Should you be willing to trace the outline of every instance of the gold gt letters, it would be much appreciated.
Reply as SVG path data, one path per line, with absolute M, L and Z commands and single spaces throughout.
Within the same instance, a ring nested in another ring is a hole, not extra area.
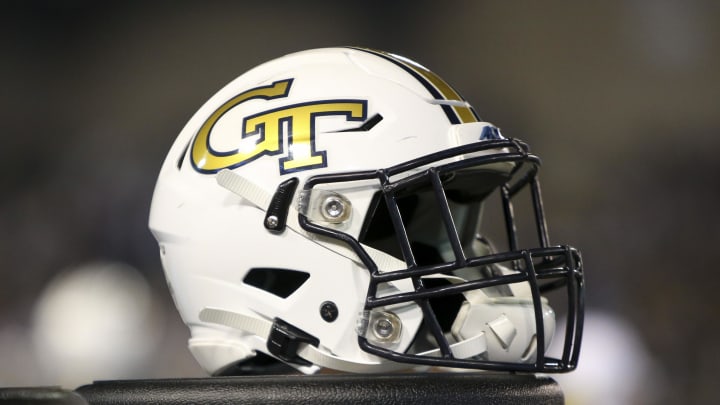
M 327 166 L 326 151 L 318 151 L 315 147 L 315 117 L 327 115 L 343 115 L 349 121 L 365 121 L 367 113 L 367 100 L 320 100 L 290 105 L 261 112 L 244 118 L 241 133 L 243 139 L 253 136 L 259 136 L 257 141 L 232 150 L 222 151 L 214 150 L 210 145 L 214 127 L 220 118 L 233 108 L 249 100 L 256 99 L 271 100 L 288 96 L 293 79 L 288 79 L 274 82 L 270 85 L 250 89 L 230 99 L 213 112 L 200 128 L 192 143 L 190 156 L 193 168 L 202 173 L 214 173 L 222 169 L 239 167 L 263 156 L 286 154 L 278 160 L 281 174 Z M 287 139 L 287 153 L 283 149 L 283 136 Z

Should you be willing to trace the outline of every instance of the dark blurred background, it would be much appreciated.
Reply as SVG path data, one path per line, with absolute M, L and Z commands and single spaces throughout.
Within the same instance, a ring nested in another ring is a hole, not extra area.
M 293 51 L 333 45 L 359 45 L 409 56 L 435 71 L 463 93 L 483 118 L 500 126 L 506 136 L 524 138 L 543 159 L 543 191 L 552 241 L 581 247 L 585 259 L 588 293 L 588 327 L 579 371 L 562 379 L 570 403 L 718 403 L 720 344 L 717 249 L 720 244 L 720 159 L 720 3 L 709 0 L 615 0 L 599 2 L 551 1 L 365 1 L 361 2 L 281 1 L 207 1 L 102 2 L 78 1 L 2 1 L 0 14 L 0 386 L 60 384 L 73 388 L 92 379 L 203 376 L 185 347 L 188 334 L 175 311 L 166 288 L 154 240 L 147 229 L 147 215 L 157 173 L 169 147 L 190 116 L 219 88 L 254 65 Z

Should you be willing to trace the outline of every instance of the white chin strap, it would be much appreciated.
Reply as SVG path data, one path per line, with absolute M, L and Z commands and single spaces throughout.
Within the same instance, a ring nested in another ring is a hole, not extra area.
M 380 360 L 363 362 L 346 360 L 306 343 L 300 343 L 297 355 L 302 358 L 320 367 L 355 373 L 370 373 L 396 371 L 416 367 L 415 365 Z M 214 308 L 205 308 L 200 312 L 199 319 L 204 322 L 213 323 L 226 326 L 262 337 L 270 337 L 273 323 L 267 320 L 238 313 Z M 455 357 L 463 359 L 472 357 L 486 351 L 486 344 L 484 334 L 479 334 L 472 338 L 461 341 L 450 346 L 452 352 Z M 421 356 L 434 357 L 440 354 L 439 348 L 417 354 Z
M 248 179 L 227 169 L 224 169 L 217 173 L 216 180 L 219 185 L 248 201 L 262 211 L 266 211 L 271 201 L 272 197 L 269 193 Z M 298 211 L 290 205 L 287 215 L 287 227 L 293 231 L 316 243 L 364 266 L 362 262 L 352 249 L 331 239 L 305 231 L 298 222 Z M 405 262 L 365 245 L 361 245 L 375 263 L 380 271 L 398 270 L 406 267 Z

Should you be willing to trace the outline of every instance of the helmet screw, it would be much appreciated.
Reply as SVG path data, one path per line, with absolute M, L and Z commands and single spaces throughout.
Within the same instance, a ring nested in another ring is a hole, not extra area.
M 376 322 L 374 331 L 378 337 L 382 339 L 386 339 L 393 334 L 394 329 L 391 321 L 386 318 L 381 318 Z
M 386 312 L 380 311 L 375 313 L 370 322 L 373 336 L 376 342 L 385 344 L 398 342 L 400 338 L 402 326 L 400 318 L 394 313 L 388 311 Z
M 323 215 L 329 220 L 334 220 L 342 217 L 345 211 L 345 206 L 342 200 L 336 197 L 329 197 L 324 201 L 323 208 Z
M 320 309 L 320 314 L 323 320 L 327 322 L 332 322 L 336 320 L 338 316 L 339 312 L 337 307 L 335 303 L 331 301 L 326 301 L 321 304 Z
M 271 215 L 266 218 L 265 223 L 268 228 L 273 229 L 277 228 L 279 221 L 277 216 Z

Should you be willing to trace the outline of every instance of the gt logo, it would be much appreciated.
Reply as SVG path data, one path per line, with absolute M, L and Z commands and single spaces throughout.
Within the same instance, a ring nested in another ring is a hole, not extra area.
M 287 153 L 279 159 L 280 173 L 282 174 L 327 166 L 326 151 L 318 151 L 315 147 L 315 120 L 317 116 L 337 115 L 344 116 L 347 121 L 365 121 L 367 113 L 367 100 L 322 100 L 290 105 L 261 112 L 253 115 L 242 117 L 241 131 L 236 130 L 239 125 L 224 124 L 224 136 L 227 150 L 215 150 L 211 144 L 216 146 L 223 141 L 213 139 L 222 126 L 223 117 L 230 123 L 227 113 L 243 103 L 255 99 L 269 100 L 287 97 L 294 79 L 275 81 L 270 85 L 250 89 L 230 99 L 213 112 L 200 128 L 191 145 L 190 159 L 195 170 L 202 173 L 215 173 L 222 169 L 239 167 L 263 156 L 284 154 L 282 138 L 286 139 Z M 236 139 L 228 143 L 228 138 Z

